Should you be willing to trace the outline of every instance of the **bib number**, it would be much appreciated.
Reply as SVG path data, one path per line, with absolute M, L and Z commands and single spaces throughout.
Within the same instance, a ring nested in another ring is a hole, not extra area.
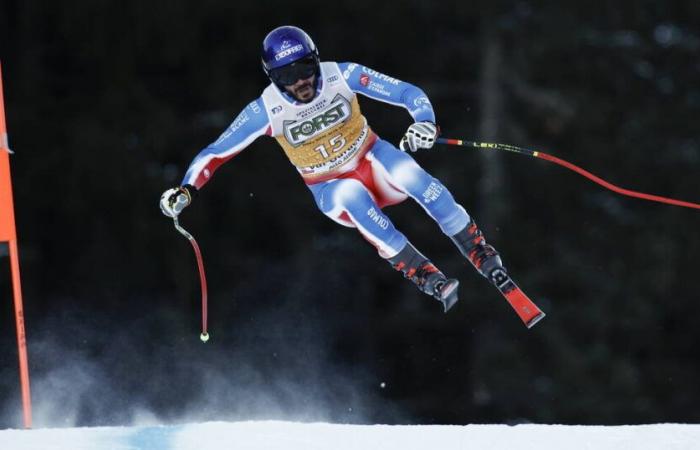
M 338 134 L 330 139 L 326 144 L 320 145 L 314 148 L 322 155 L 324 159 L 329 157 L 331 153 L 336 153 L 345 146 L 346 141 L 342 134 Z

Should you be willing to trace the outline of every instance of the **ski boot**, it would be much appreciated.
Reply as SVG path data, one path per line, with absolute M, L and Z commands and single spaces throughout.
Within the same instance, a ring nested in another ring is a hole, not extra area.
M 499 254 L 494 247 L 486 243 L 483 234 L 474 221 L 470 221 L 468 225 L 461 231 L 450 237 L 461 252 L 470 262 L 480 274 L 498 286 L 503 276 L 507 273 L 503 265 Z
M 457 290 L 459 285 L 459 281 L 455 279 L 447 279 L 444 274 L 437 269 L 426 257 L 419 252 L 408 242 L 402 251 L 388 260 L 396 270 L 401 271 L 405 278 L 409 279 L 423 292 L 433 297 L 442 303 L 444 308 L 444 312 L 447 312 L 458 300 Z

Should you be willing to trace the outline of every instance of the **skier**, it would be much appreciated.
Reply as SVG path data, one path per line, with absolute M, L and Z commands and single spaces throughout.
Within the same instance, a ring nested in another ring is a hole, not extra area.
M 180 186 L 165 190 L 160 199 L 161 210 L 167 217 L 177 217 L 217 169 L 261 136 L 266 135 L 276 139 L 310 190 L 320 210 L 341 225 L 357 228 L 363 237 L 376 247 L 380 255 L 425 293 L 440 301 L 446 313 L 457 301 L 458 281 L 445 276 L 397 230 L 381 209 L 385 206 L 397 204 L 410 197 L 420 205 L 480 273 L 494 283 L 496 276 L 505 274 L 500 257 L 494 248 L 485 242 L 482 232 L 443 184 L 420 167 L 406 151 L 432 148 L 439 131 L 431 103 L 424 92 L 415 86 L 356 63 L 320 62 L 317 47 L 305 32 L 294 26 L 283 26 L 273 30 L 265 37 L 262 47 L 262 66 L 271 82 L 260 97 L 249 103 L 217 140 L 199 153 L 191 163 Z M 414 120 L 401 140 L 398 148 L 377 136 L 372 130 L 360 110 L 357 98 L 358 93 L 373 99 L 406 108 Z

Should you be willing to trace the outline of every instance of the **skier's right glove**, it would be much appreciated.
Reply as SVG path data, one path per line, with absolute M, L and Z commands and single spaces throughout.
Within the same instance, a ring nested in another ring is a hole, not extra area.
M 160 207 L 163 214 L 172 218 L 176 217 L 191 203 L 193 196 L 196 192 L 196 188 L 189 185 L 185 185 L 179 187 L 168 189 L 161 195 L 160 202 Z

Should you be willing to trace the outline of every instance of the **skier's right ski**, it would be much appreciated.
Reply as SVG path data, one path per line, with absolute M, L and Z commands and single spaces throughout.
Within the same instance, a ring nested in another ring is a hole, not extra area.
M 527 328 L 531 328 L 542 319 L 545 317 L 545 313 L 538 308 L 536 304 L 518 287 L 504 269 L 498 268 L 491 275 L 491 280 L 509 303 L 524 323 Z

